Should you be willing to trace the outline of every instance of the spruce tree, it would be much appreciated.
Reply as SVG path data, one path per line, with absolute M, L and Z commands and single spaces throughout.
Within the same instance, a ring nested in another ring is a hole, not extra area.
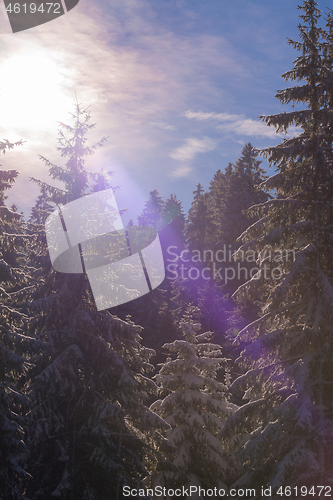
M 5 203 L 6 198 L 5 191 L 12 187 L 19 173 L 14 170 L 0 170 L 0 471 L 0 498 L 4 500 L 16 500 L 23 499 L 27 480 L 29 476 L 26 470 L 27 450 L 24 440 L 24 431 L 25 425 L 24 414 L 28 404 L 21 382 L 29 366 L 28 359 L 33 349 L 33 341 L 25 335 L 26 329 L 27 317 L 24 312 L 26 300 L 29 288 L 32 284 L 32 270 L 28 265 L 25 250 L 27 243 L 24 224 L 21 215 L 17 213 L 15 207 L 8 208 Z M 0 144 L 0 148 L 5 147 L 10 143 L 6 142 Z
M 249 214 L 246 212 L 248 208 L 255 204 L 263 202 L 267 200 L 267 194 L 258 187 L 267 177 L 260 166 L 262 162 L 256 159 L 258 153 L 254 148 L 251 143 L 247 143 L 243 148 L 239 159 L 237 161 L 231 173 L 229 170 L 225 174 L 227 178 L 227 189 L 223 199 L 224 203 L 220 213 L 218 214 L 221 218 L 220 225 L 220 240 L 234 247 L 237 239 L 248 226 L 255 221 L 254 217 L 249 218 Z M 219 197 L 218 191 L 214 197 L 214 204 L 216 207 L 216 196 Z
M 147 456 L 153 452 L 149 444 L 150 435 L 159 427 L 166 428 L 166 424 L 145 406 L 144 401 L 156 386 L 145 374 L 153 368 L 149 361 L 154 351 L 141 346 L 141 328 L 128 321 L 123 321 L 105 311 L 96 311 L 89 283 L 84 274 L 68 274 L 55 272 L 45 258 L 45 236 L 43 236 L 38 249 L 31 250 L 35 259 L 43 264 L 38 283 L 30 304 L 31 321 L 30 334 L 43 342 L 43 346 L 31 361 L 35 364 L 29 375 L 30 385 L 27 392 L 34 406 L 29 414 L 28 441 L 30 452 L 30 473 L 32 477 L 27 493 L 32 500 L 58 498 L 66 500 L 98 500 L 121 499 L 122 485 L 139 486 L 148 473 L 144 465 Z M 75 103 L 74 126 L 61 124 L 58 148 L 62 157 L 67 158 L 65 167 L 58 166 L 43 157 L 52 178 L 65 184 L 63 189 L 35 180 L 48 196 L 46 202 L 51 204 L 67 203 L 105 186 L 95 175 L 95 185 L 90 189 L 88 182 L 89 177 L 85 168 L 85 157 L 90 155 L 103 144 L 105 139 L 92 146 L 86 144 L 88 131 L 91 127 L 89 110 Z
M 332 150 L 333 137 L 332 128 L 332 17 L 328 16 L 326 31 L 317 26 L 321 15 L 314 0 L 306 0 L 301 7 L 299 30 L 301 41 L 288 41 L 300 54 L 295 61 L 293 69 L 282 75 L 286 80 L 297 81 L 301 84 L 277 92 L 276 96 L 283 104 L 291 103 L 296 107 L 305 104 L 305 108 L 262 117 L 265 122 L 279 131 L 287 131 L 293 124 L 303 129 L 297 136 L 284 139 L 280 145 L 262 150 L 278 173 L 266 181 L 266 189 L 274 189 L 277 197 L 254 207 L 251 211 L 261 218 L 243 234 L 243 249 L 252 248 L 260 253 L 260 273 L 237 291 L 238 300 L 247 297 L 262 305 L 259 319 L 245 327 L 238 336 L 244 347 L 242 359 L 247 372 L 232 384 L 235 391 L 246 390 L 244 397 L 246 403 L 229 422 L 225 430 L 238 435 L 239 455 L 244 474 L 237 484 L 270 485 L 275 489 L 275 496 L 279 486 L 308 487 L 308 496 L 318 489 L 310 490 L 313 485 L 331 486 L 333 482 L 331 466 L 333 437 L 332 406 L 333 375 L 331 362 L 333 350 L 332 323 L 333 272 L 332 259 Z
M 114 309 L 115 313 L 124 319 L 129 314 L 134 322 L 144 327 L 143 336 L 145 345 L 154 349 L 157 353 L 156 363 L 162 359 L 161 347 L 165 342 L 175 340 L 177 329 L 175 325 L 174 311 L 176 307 L 172 299 L 172 274 L 168 269 L 170 251 L 179 255 L 184 248 L 184 233 L 185 217 L 181 203 L 173 193 L 165 201 L 156 189 L 150 192 L 150 196 L 142 212 L 137 218 L 140 225 L 152 227 L 158 232 L 165 264 L 165 279 L 158 287 L 147 294 L 126 304 L 121 305 Z
M 193 193 L 193 201 L 189 210 L 185 228 L 186 241 L 189 249 L 195 249 L 202 252 L 206 247 L 208 235 L 212 228 L 212 223 L 208 207 L 207 193 L 205 193 L 201 184 L 196 185 L 196 189 Z
M 237 239 L 247 227 L 257 219 L 255 214 L 250 215 L 245 213 L 252 204 L 266 201 L 270 196 L 261 189 L 260 185 L 266 177 L 257 156 L 257 152 L 249 142 L 243 147 L 241 156 L 234 165 L 229 162 L 224 172 L 218 170 L 211 181 L 209 191 L 205 194 L 201 185 L 197 186 L 186 224 L 187 252 L 184 258 L 170 266 L 177 278 L 173 283 L 175 302 L 179 304 L 178 315 L 184 314 L 184 306 L 191 302 L 198 306 L 202 313 L 200 321 L 204 327 L 215 331 L 221 343 L 225 344 L 225 333 L 229 326 L 229 319 L 235 307 L 229 297 L 239 285 L 245 282 L 256 265 L 255 260 L 248 262 L 244 258 L 236 263 L 232 256 L 238 247 Z M 254 319 L 255 311 L 252 304 L 242 304 L 242 315 Z
M 243 148 L 240 156 L 235 165 L 229 164 L 223 173 L 218 171 L 211 182 L 208 198 L 209 210 L 213 223 L 211 232 L 208 238 L 208 246 L 212 247 L 214 253 L 223 250 L 225 254 L 225 259 L 221 266 L 231 269 L 226 275 L 222 272 L 222 280 L 216 272 L 216 282 L 223 287 L 224 293 L 233 293 L 239 285 L 245 282 L 250 275 L 251 268 L 255 267 L 255 262 L 247 262 L 245 258 L 234 264 L 234 258 L 229 258 L 239 246 L 237 240 L 250 224 L 254 223 L 257 219 L 256 215 L 247 213 L 249 207 L 255 204 L 265 202 L 270 196 L 265 193 L 260 186 L 267 177 L 261 167 L 261 161 L 256 159 L 258 153 L 249 142 Z M 232 279 L 228 280 L 229 275 Z
M 189 307 L 186 314 L 180 324 L 183 338 L 162 346 L 170 357 L 162 364 L 159 372 L 155 377 L 160 386 L 163 399 L 156 401 L 151 407 L 170 424 L 171 428 L 167 431 L 166 436 L 175 450 L 172 454 L 172 448 L 167 457 L 176 468 L 169 467 L 162 471 L 156 471 L 154 483 L 174 487 L 195 485 L 208 488 L 226 488 L 225 483 L 228 477 L 230 462 L 230 457 L 219 435 L 226 419 L 234 411 L 235 406 L 228 402 L 227 387 L 224 383 L 216 381 L 217 373 L 220 368 L 225 367 L 226 359 L 221 356 L 221 347 L 211 342 L 212 332 L 199 333 L 201 326 L 194 318 L 198 311 L 195 307 Z
M 217 238 L 222 239 L 219 235 L 219 230 L 221 226 L 221 216 L 223 216 L 223 212 L 225 201 L 228 191 L 229 186 L 230 178 L 234 169 L 234 165 L 230 162 L 229 163 L 223 172 L 219 168 L 214 175 L 211 181 L 209 186 L 210 200 L 210 210 L 212 213 L 216 232 L 213 236 L 212 240 L 215 242 Z
M 201 272 L 203 267 L 207 265 L 206 263 L 202 264 L 204 252 L 207 248 L 208 235 L 212 227 L 212 219 L 208 207 L 207 192 L 206 194 L 200 182 L 193 193 L 193 200 L 185 222 L 185 252 L 178 252 L 178 259 L 173 254 L 177 253 L 173 248 L 172 253 L 168 255 L 169 261 L 167 264 L 170 268 L 172 284 L 172 290 L 173 300 L 176 305 L 177 313 L 176 315 L 178 322 L 184 314 L 187 306 L 191 303 L 197 306 L 198 302 L 199 291 L 207 283 Z M 195 257 L 191 256 L 194 251 Z
M 156 189 L 150 192 L 150 198 L 145 204 L 143 211 L 138 217 L 139 225 L 152 227 L 158 232 L 163 254 L 165 261 L 171 256 L 167 248 L 172 247 L 171 250 L 179 255 L 184 248 L 185 238 L 184 234 L 185 226 L 185 217 L 182 205 L 175 195 L 171 194 L 169 198 L 165 200 Z M 170 276 L 169 270 L 166 270 L 167 276 Z
M 164 202 L 163 198 L 156 188 L 150 192 L 150 198 L 145 204 L 142 214 L 139 215 L 138 218 L 139 225 L 144 226 L 148 226 L 152 227 L 157 231 L 161 229 L 162 225 L 163 210 L 164 206 Z

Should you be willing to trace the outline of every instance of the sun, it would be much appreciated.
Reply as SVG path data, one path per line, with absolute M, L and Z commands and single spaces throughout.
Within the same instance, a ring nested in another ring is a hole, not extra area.
M 18 54 L 11 56 L 0 64 L 1 79 L 0 84 L 0 128 L 6 130 L 11 129 L 26 130 L 32 133 L 44 130 L 52 123 L 63 120 L 67 116 L 70 109 L 73 97 L 68 90 L 71 86 L 69 71 L 54 57 L 50 53 L 46 54 L 40 51 L 33 54 Z

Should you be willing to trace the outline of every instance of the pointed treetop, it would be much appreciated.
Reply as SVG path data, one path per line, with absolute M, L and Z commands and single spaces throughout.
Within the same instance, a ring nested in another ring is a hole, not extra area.
M 67 157 L 68 159 L 64 167 L 57 166 L 42 156 L 40 157 L 49 169 L 50 176 L 55 180 L 64 183 L 64 189 L 52 186 L 34 178 L 30 179 L 35 182 L 49 194 L 49 200 L 57 204 L 65 204 L 83 196 L 89 186 L 88 181 L 88 174 L 85 168 L 85 156 L 91 156 L 98 148 L 103 146 L 107 139 L 105 136 L 99 141 L 91 146 L 87 146 L 87 132 L 96 125 L 89 123 L 91 118 L 90 115 L 89 107 L 84 108 L 77 100 L 74 102 L 75 112 L 71 114 L 74 124 L 68 125 L 60 122 L 59 126 L 58 141 L 59 145 L 57 148 L 60 152 L 61 157 Z M 101 182 L 100 178 L 97 182 Z

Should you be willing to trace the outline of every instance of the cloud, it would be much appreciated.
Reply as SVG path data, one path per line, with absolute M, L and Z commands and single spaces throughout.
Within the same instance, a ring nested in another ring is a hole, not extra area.
M 159 128 L 165 130 L 169 130 L 174 131 L 176 130 L 176 126 L 163 122 L 156 122 L 152 121 L 147 123 L 148 126 L 153 127 Z
M 232 121 L 229 123 L 218 125 L 216 129 L 231 132 L 232 132 L 238 135 L 254 136 L 263 137 L 276 137 L 275 129 L 270 128 L 265 124 L 242 116 L 239 120 Z
M 203 112 L 194 112 L 189 110 L 185 112 L 185 116 L 190 119 L 195 119 L 199 121 L 208 120 L 230 121 L 237 120 L 238 120 L 240 115 L 234 115 L 227 113 Z
M 124 169 L 147 191 L 156 187 L 167 190 L 170 175 L 176 178 L 188 175 L 192 167 L 187 164 L 199 154 L 215 149 L 215 143 L 202 133 L 197 140 L 189 122 L 183 132 L 184 142 L 180 147 L 178 131 L 184 126 L 184 117 L 179 124 L 179 115 L 194 104 L 201 109 L 211 109 L 215 102 L 227 99 L 228 91 L 224 87 L 224 81 L 231 87 L 238 82 L 248 81 L 250 73 L 244 67 L 244 62 L 225 35 L 189 30 L 180 33 L 171 23 L 159 23 L 149 0 L 123 0 L 87 2 L 82 0 L 72 11 L 56 20 L 28 31 L 1 37 L 0 46 L 5 59 L 18 55 L 37 54 L 55 64 L 61 77 L 56 89 L 62 96 L 62 107 L 55 91 L 43 85 L 50 98 L 40 105 L 40 112 L 44 111 L 48 119 L 26 125 L 22 119 L 13 120 L 11 130 L 2 115 L 2 136 L 12 140 L 21 139 L 28 140 L 20 154 L 13 150 L 6 158 L 6 168 L 19 168 L 21 175 L 15 186 L 15 200 L 24 210 L 33 204 L 36 193 L 33 185 L 27 193 L 26 184 L 29 175 L 50 181 L 44 166 L 38 159 L 39 153 L 61 166 L 64 162 L 57 151 L 57 121 L 71 124 L 69 114 L 75 93 L 84 106 L 91 104 L 92 121 L 98 124 L 89 134 L 89 144 L 97 141 L 103 136 L 110 136 L 106 146 L 87 161 L 87 168 L 98 171 L 103 167 L 114 170 Z M 213 114 L 200 120 L 220 118 L 219 124 L 235 122 L 237 115 Z M 38 73 L 30 72 L 29 81 L 36 92 L 42 83 L 40 76 L 44 68 Z M 2 95 L 11 109 L 17 108 L 17 99 Z M 21 95 L 26 79 L 18 77 L 18 91 Z M 48 107 L 55 108 L 56 115 L 47 114 Z M 0 31 L 3 24 L 0 18 Z
M 187 165 L 182 165 L 172 171 L 171 170 L 170 176 L 172 177 L 179 178 L 188 176 L 192 171 L 193 170 L 191 166 Z
M 283 134 L 276 134 L 275 129 L 266 125 L 266 124 L 259 121 L 247 118 L 243 115 L 235 115 L 227 113 L 203 112 L 194 112 L 189 110 L 184 115 L 189 119 L 194 119 L 198 121 L 209 121 L 224 122 L 216 126 L 216 129 L 240 135 L 274 138 L 278 135 L 282 136 Z M 299 132 L 295 128 L 291 127 L 288 136 L 293 136 Z
M 199 102 L 209 96 L 213 99 L 222 97 L 224 92 L 217 83 L 219 74 L 232 78 L 246 78 L 227 37 L 192 33 L 188 36 L 183 36 L 172 30 L 155 23 L 154 12 L 146 0 L 117 0 L 111 3 L 101 0 L 93 3 L 81 2 L 72 11 L 56 20 L 28 31 L 1 37 L 0 47 L 9 59 L 19 53 L 24 57 L 26 53 L 39 55 L 56 62 L 63 77 L 59 88 L 68 104 L 68 111 L 72 111 L 70 103 L 76 91 L 79 101 L 86 105 L 91 104 L 92 118 L 96 121 L 101 135 L 108 135 L 118 161 L 128 168 L 137 168 L 139 158 L 147 165 L 149 160 L 163 155 L 167 158 L 167 151 L 170 147 L 170 133 L 176 131 L 174 120 L 186 101 Z M 22 121 L 15 127 L 23 139 L 44 135 L 46 124 L 42 124 L 35 135 L 31 127 L 24 129 Z M 56 144 L 56 137 L 50 134 L 48 140 L 43 137 L 39 144 Z M 50 105 L 55 105 L 55 92 L 49 92 Z M 64 117 L 55 120 L 51 116 L 49 121 L 68 121 L 67 109 Z M 31 74 L 30 79 L 39 82 L 38 75 Z M 14 109 L 17 104 L 14 100 L 7 105 Z M 108 144 L 104 151 L 109 151 Z
M 207 137 L 202 138 L 204 139 L 190 138 L 186 139 L 185 144 L 181 146 L 176 149 L 171 153 L 170 152 L 170 157 L 181 161 L 188 161 L 194 159 L 198 153 L 202 153 L 213 150 L 216 146 L 216 142 L 211 139 Z
M 177 178 L 185 177 L 189 175 L 193 170 L 193 169 L 188 163 L 196 157 L 200 153 L 204 153 L 216 149 L 216 142 L 206 136 L 201 139 L 191 137 L 186 139 L 184 144 L 173 151 L 169 154 L 170 157 L 181 162 L 181 164 L 176 168 L 169 173 L 169 176 Z

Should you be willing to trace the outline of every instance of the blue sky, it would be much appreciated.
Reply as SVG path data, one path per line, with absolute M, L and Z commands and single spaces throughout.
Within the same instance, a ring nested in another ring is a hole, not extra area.
M 115 171 L 114 182 L 121 185 L 118 195 L 118 207 L 128 207 L 131 217 L 139 214 L 150 190 L 157 188 L 165 198 L 172 193 L 182 200 L 184 208 L 188 210 L 196 184 L 200 181 L 206 190 L 216 170 L 236 161 L 244 144 L 250 141 L 257 149 L 277 144 L 283 138 L 257 119 L 259 115 L 276 113 L 286 110 L 274 96 L 276 91 L 289 85 L 280 75 L 290 69 L 297 54 L 287 43 L 286 37 L 298 39 L 299 11 L 295 0 L 158 0 L 132 0 L 96 1 L 80 0 L 78 6 L 64 16 L 44 25 L 16 34 L 10 34 L 3 4 L 0 10 L 1 79 L 0 84 L 1 136 L 10 140 L 24 139 L 26 144 L 2 157 L 2 168 L 19 170 L 20 177 L 8 199 L 28 214 L 39 190 L 27 180 L 31 175 L 47 181 L 47 170 L 38 157 L 39 153 L 58 165 L 64 164 L 57 151 L 57 122 L 69 123 L 75 91 L 81 103 L 90 107 L 92 119 L 97 124 L 90 137 L 92 143 L 104 136 L 109 136 L 107 145 L 86 162 L 87 169 L 98 173 L 102 169 Z M 320 2 L 319 6 L 324 12 L 327 5 Z

